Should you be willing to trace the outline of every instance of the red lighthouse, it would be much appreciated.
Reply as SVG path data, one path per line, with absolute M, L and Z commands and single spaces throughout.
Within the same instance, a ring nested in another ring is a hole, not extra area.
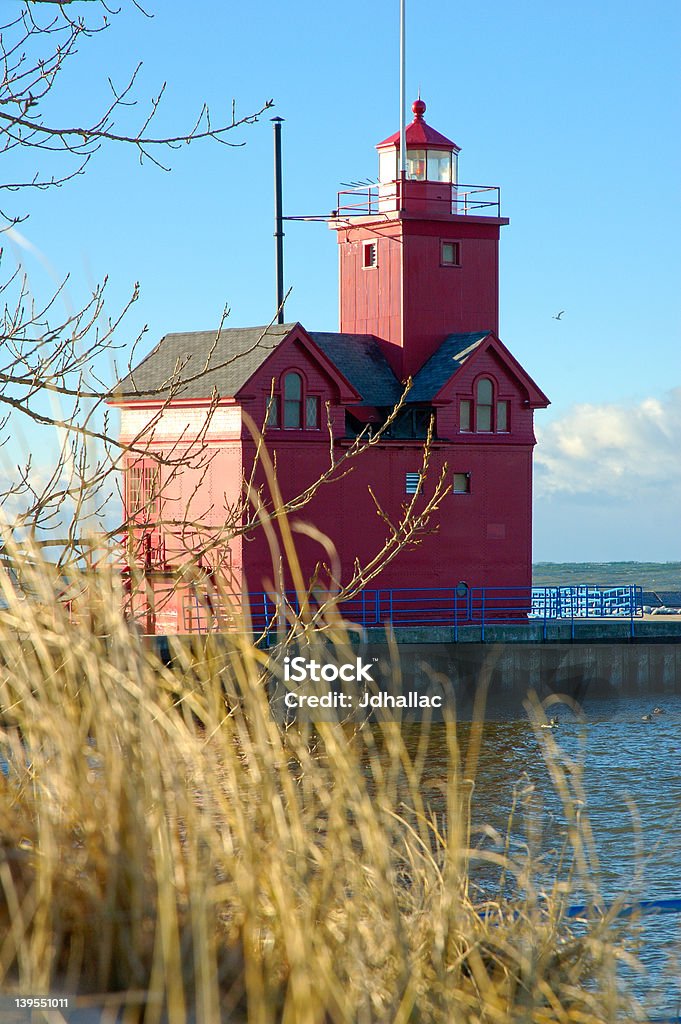
M 122 441 L 136 444 L 127 461 L 125 497 L 133 553 L 145 567 L 147 604 L 143 612 L 159 633 L 224 627 L 211 594 L 217 587 L 252 605 L 263 591 L 295 582 L 273 553 L 273 531 L 247 525 L 254 494 L 264 493 L 266 482 L 251 424 L 262 425 L 283 501 L 294 503 L 302 580 L 342 588 L 387 545 L 406 505 L 426 503 L 434 480 L 444 481 L 444 495 L 426 530 L 410 538 L 372 576 L 379 622 L 383 596 L 404 589 L 453 588 L 462 580 L 470 587 L 529 587 L 531 578 L 533 412 L 549 401 L 498 337 L 498 242 L 502 219 L 497 187 L 463 185 L 458 179 L 458 146 L 425 123 L 425 102 L 413 104 L 414 120 L 406 129 L 406 174 L 398 174 L 400 133 L 379 143 L 379 181 L 364 190 L 341 193 L 330 226 L 337 231 L 340 263 L 340 332 L 308 331 L 300 323 L 167 335 L 119 386 L 112 402 L 121 407 Z M 332 472 L 367 428 L 374 432 L 374 442 L 337 472 Z M 423 445 L 432 431 L 427 479 L 422 479 Z M 144 436 L 147 453 L 138 454 Z
M 384 350 L 396 372 L 404 378 L 418 372 L 448 334 L 487 330 L 498 333 L 498 248 L 500 227 L 509 221 L 499 216 L 499 190 L 493 187 L 461 186 L 457 179 L 459 146 L 425 123 L 426 105 L 420 98 L 413 103 L 414 120 L 406 129 L 406 177 L 402 181 L 398 172 L 400 139 L 399 131 L 379 144 L 379 183 L 364 215 L 358 215 L 360 196 L 343 193 L 335 227 L 340 249 L 340 331 L 374 334 L 385 342 Z

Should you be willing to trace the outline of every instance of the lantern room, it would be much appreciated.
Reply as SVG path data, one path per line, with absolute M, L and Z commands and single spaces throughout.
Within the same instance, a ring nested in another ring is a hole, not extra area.
M 456 212 L 456 185 L 458 174 L 458 155 L 461 148 L 427 124 L 424 118 L 426 103 L 419 98 L 412 105 L 414 120 L 406 127 L 406 177 L 403 201 L 399 204 L 400 186 L 400 131 L 394 134 L 377 145 L 379 160 L 379 205 L 381 210 L 400 209 L 428 210 L 448 214 Z

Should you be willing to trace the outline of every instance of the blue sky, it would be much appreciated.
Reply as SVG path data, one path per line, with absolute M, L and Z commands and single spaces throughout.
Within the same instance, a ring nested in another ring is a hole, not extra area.
M 424 7 L 413 0 L 408 6 L 408 94 L 426 99 L 428 122 L 461 145 L 460 180 L 501 186 L 503 211 L 510 219 L 501 247 L 501 337 L 553 401 L 537 419 L 535 558 L 557 560 L 680 559 L 681 350 L 679 332 L 681 134 L 679 130 L 681 7 L 677 2 L 502 2 Z M 366 5 L 350 0 L 341 8 L 301 0 L 287 5 L 214 3 L 149 0 L 151 20 L 129 7 L 95 40 L 84 42 L 51 106 L 52 121 L 86 122 L 107 99 L 107 74 L 120 86 L 139 60 L 144 62 L 136 91 L 141 106 L 168 82 L 157 130 L 188 126 L 205 99 L 215 118 L 250 112 L 272 97 L 276 105 L 258 124 L 234 133 L 242 149 L 203 143 L 170 154 L 171 173 L 139 163 L 133 152 L 109 147 L 95 156 L 86 175 L 59 190 L 31 196 L 31 217 L 19 230 L 41 258 L 16 244 L 11 248 L 29 272 L 36 295 L 45 294 L 54 277 L 70 273 L 69 300 L 75 307 L 99 279 L 109 274 L 109 315 L 114 315 L 137 280 L 143 290 L 119 337 L 124 344 L 148 324 L 143 352 L 168 331 L 211 329 L 228 303 L 230 326 L 265 323 L 274 315 L 271 115 L 284 116 L 285 211 L 289 214 L 323 214 L 333 209 L 339 182 L 375 175 L 375 144 L 398 127 L 398 0 Z M 336 237 L 322 224 L 289 224 L 286 240 L 287 317 L 313 329 L 337 329 Z

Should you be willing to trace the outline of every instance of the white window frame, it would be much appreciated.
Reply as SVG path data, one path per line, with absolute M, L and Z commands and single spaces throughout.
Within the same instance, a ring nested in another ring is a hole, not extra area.
M 373 269 L 377 269 L 378 265 L 378 242 L 377 239 L 362 241 L 362 269 L 366 270 Z M 371 262 L 367 263 L 367 254 L 369 251 L 373 251 Z

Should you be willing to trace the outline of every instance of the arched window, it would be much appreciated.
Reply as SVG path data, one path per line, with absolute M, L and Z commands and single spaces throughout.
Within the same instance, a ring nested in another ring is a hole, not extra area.
M 265 423 L 267 428 L 299 430 L 321 430 L 322 396 L 309 392 L 307 382 L 300 372 L 292 370 L 283 373 L 280 379 L 278 388 L 265 399 Z
M 476 430 L 480 432 L 491 432 L 493 428 L 492 423 L 493 397 L 493 388 L 492 381 L 487 378 L 482 378 L 478 381 L 476 395 Z
M 284 417 L 283 424 L 285 428 L 291 428 L 298 429 L 302 428 L 302 380 L 299 374 L 295 372 L 290 372 L 285 375 L 283 384 L 284 400 Z
M 475 385 L 472 398 L 460 398 L 459 403 L 459 433 L 475 432 L 488 433 L 510 433 L 511 400 L 499 397 L 500 385 L 491 378 L 481 377 Z

